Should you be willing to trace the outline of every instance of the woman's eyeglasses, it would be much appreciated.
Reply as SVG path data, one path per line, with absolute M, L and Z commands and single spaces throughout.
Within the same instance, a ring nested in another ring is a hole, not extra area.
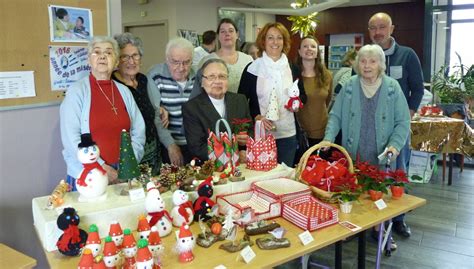
M 201 76 L 211 82 L 213 82 L 217 80 L 224 81 L 226 81 L 228 79 L 228 75 L 222 74 L 218 75 L 214 75 L 204 76 L 205 75 Z
M 137 53 L 130 55 L 122 55 L 121 54 L 120 59 L 122 62 L 127 62 L 131 60 L 129 59 L 133 59 L 133 61 L 137 61 L 141 59 L 141 55 Z

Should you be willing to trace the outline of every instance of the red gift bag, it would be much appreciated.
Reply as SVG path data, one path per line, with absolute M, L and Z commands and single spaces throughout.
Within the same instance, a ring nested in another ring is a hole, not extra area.
M 275 138 L 272 134 L 266 134 L 262 121 L 256 121 L 255 126 L 255 137 L 254 139 L 250 137 L 247 142 L 247 169 L 255 170 L 260 171 L 267 171 L 272 169 L 277 166 L 277 150 Z

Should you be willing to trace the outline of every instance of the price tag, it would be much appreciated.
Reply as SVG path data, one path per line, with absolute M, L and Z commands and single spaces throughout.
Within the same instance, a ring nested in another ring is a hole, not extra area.
M 129 197 L 132 202 L 146 198 L 145 197 L 145 193 L 143 188 L 135 188 L 137 189 L 133 189 L 129 190 Z
M 313 241 L 314 241 L 314 239 L 310 232 L 307 229 L 306 231 L 298 235 L 303 245 L 305 245 L 305 246 Z
M 246 246 L 240 253 L 240 256 L 243 258 L 246 263 L 248 263 L 257 256 L 250 246 Z
M 376 206 L 379 210 L 385 209 L 387 206 L 383 199 L 380 199 L 374 202 Z
M 216 269 L 227 269 L 225 266 L 221 264 L 222 265 L 219 265 L 213 268 Z

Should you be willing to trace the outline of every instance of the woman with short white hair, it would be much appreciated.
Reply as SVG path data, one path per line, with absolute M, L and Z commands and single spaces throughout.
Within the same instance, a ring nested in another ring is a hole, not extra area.
M 408 106 L 403 93 L 397 81 L 384 74 L 386 66 L 384 53 L 381 47 L 377 45 L 365 45 L 359 51 L 354 64 L 357 75 L 353 76 L 343 87 L 331 111 L 325 133 L 324 141 L 333 142 L 338 132 L 342 129 L 342 145 L 350 154 L 354 160 L 366 161 L 373 165 L 381 165 L 385 163 L 385 158 L 379 160 L 378 156 L 390 151 L 396 156 L 404 145 L 409 134 L 410 118 Z

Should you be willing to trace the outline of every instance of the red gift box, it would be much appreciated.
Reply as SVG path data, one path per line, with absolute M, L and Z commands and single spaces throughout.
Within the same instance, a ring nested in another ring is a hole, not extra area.
M 338 213 L 337 209 L 320 201 L 309 195 L 306 195 L 283 203 L 282 216 L 285 219 L 304 230 L 314 231 L 314 230 L 334 224 L 338 223 Z

